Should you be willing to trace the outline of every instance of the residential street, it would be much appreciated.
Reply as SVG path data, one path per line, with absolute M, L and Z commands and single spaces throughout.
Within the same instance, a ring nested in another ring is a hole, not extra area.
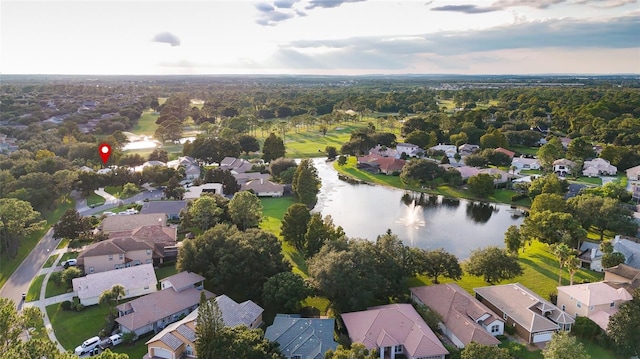
M 86 201 L 80 199 L 78 194 L 75 195 L 76 201 L 76 209 L 82 216 L 88 216 L 111 209 L 123 204 L 130 204 L 139 201 L 144 201 L 145 199 L 154 200 L 160 200 L 163 196 L 162 190 L 158 189 L 154 189 L 142 192 L 132 197 L 123 200 L 119 200 L 100 189 L 95 191 L 96 194 L 105 197 L 105 204 L 91 208 L 86 205 Z

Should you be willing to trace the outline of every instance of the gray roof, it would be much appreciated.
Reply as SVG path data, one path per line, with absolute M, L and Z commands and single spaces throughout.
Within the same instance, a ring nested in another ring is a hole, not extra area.
M 195 342 L 197 337 L 195 331 L 191 328 L 185 325 L 186 324 L 180 324 L 176 329 L 176 331 L 184 337 L 193 342 Z
M 157 225 L 166 225 L 166 215 L 155 213 L 153 214 L 120 215 L 106 217 L 101 224 L 103 232 L 108 233 L 108 232 L 117 231 L 132 230 L 138 227 Z
M 152 264 L 144 264 L 121 269 L 89 274 L 84 277 L 74 278 L 72 281 L 74 291 L 78 292 L 78 297 L 82 299 L 87 298 L 97 297 L 104 291 L 110 289 L 113 285 L 118 284 L 123 285 L 126 291 L 139 288 L 146 286 L 155 287 L 157 281 L 154 269 Z
M 163 282 L 169 282 L 173 288 L 177 291 L 179 291 L 185 288 L 191 287 L 198 283 L 203 281 L 205 278 L 199 274 L 191 272 L 184 271 L 165 278 L 160 281 Z
M 303 318 L 279 314 L 275 317 L 273 325 L 269 326 L 265 332 L 265 336 L 268 340 L 280 343 L 280 351 L 288 358 L 298 355 L 303 359 L 324 359 L 324 353 L 330 349 L 335 351 L 337 344 L 333 338 L 335 319 Z
M 163 213 L 171 215 L 175 215 L 179 214 L 182 209 L 186 207 L 186 201 L 152 201 L 148 202 L 145 202 L 139 214 Z
M 168 346 L 174 350 L 180 347 L 183 343 L 181 340 L 174 335 L 170 333 L 165 333 L 160 339 L 160 341 Z
M 640 269 L 640 244 L 630 240 L 617 238 L 612 241 L 613 247 L 614 252 L 619 252 L 623 254 L 626 258 L 625 263 L 629 266 Z
M 192 322 L 196 320 L 199 310 L 195 309 L 184 318 L 176 322 L 170 324 L 160 332 L 153 337 L 144 344 L 148 344 L 158 340 L 162 341 L 162 338 L 168 333 L 176 332 L 182 335 L 185 335 L 180 332 L 176 329 L 182 326 L 186 326 L 185 324 Z M 188 337 L 184 337 L 190 340 L 192 339 L 195 340 L 195 332 L 192 336 Z M 192 331 L 191 328 L 186 328 Z M 191 335 L 188 331 L 187 334 Z
M 224 294 L 220 296 L 216 297 L 216 301 L 220 310 L 222 313 L 224 324 L 231 327 L 235 326 L 244 325 L 250 327 L 253 322 L 261 316 L 263 309 L 254 302 L 249 300 L 239 304 Z

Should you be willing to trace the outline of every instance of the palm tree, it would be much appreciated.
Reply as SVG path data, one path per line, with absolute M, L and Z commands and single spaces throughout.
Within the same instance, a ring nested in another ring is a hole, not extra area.
M 574 276 L 580 268 L 581 264 L 581 263 L 580 259 L 576 256 L 575 255 L 568 258 L 565 264 L 569 272 L 570 276 L 570 285 L 573 285 L 573 282 Z
M 558 243 L 552 246 L 552 252 L 555 254 L 559 261 L 560 272 L 559 273 L 559 285 L 561 285 L 562 275 L 562 270 L 566 265 L 568 260 L 575 252 L 565 243 Z
M 114 307 L 117 307 L 119 299 L 123 298 L 126 294 L 125 287 L 119 284 L 114 284 L 111 288 L 104 291 L 100 294 L 99 301 L 100 306 L 105 304 L 109 306 L 109 313 L 112 317 Z

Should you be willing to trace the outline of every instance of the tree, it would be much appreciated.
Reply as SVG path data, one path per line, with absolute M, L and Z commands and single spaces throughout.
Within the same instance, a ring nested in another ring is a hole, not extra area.
M 328 159 L 334 159 L 336 158 L 338 153 L 336 147 L 334 146 L 326 146 L 325 151 L 327 153 Z
M 20 240 L 31 233 L 40 229 L 44 226 L 45 221 L 39 221 L 40 213 L 34 210 L 28 202 L 13 198 L 0 198 L 0 248 L 9 258 L 13 258 L 17 255 Z
M 401 181 L 406 184 L 414 183 L 416 182 L 420 184 L 431 184 L 434 180 L 442 175 L 445 171 L 436 163 L 426 159 L 415 159 L 406 163 L 402 170 L 400 177 Z
M 191 206 L 188 207 L 188 215 L 191 223 L 203 231 L 208 229 L 221 222 L 224 215 L 224 209 L 218 206 L 216 199 L 212 196 L 208 195 L 204 195 L 192 202 Z
M 460 358 L 463 359 L 491 358 L 492 359 L 508 359 L 512 358 L 512 357 L 507 349 L 476 343 L 478 342 L 472 342 L 467 344 L 461 352 Z
M 196 328 L 196 349 L 199 358 L 210 359 L 220 358 L 223 350 L 221 343 L 222 332 L 224 325 L 222 314 L 215 299 L 207 299 L 204 291 L 200 292 L 200 300 L 198 310 L 198 318 Z
M 596 156 L 591 141 L 584 137 L 573 138 L 567 147 L 567 155 L 570 159 L 577 160 L 582 160 Z
M 263 146 L 263 159 L 265 162 L 269 162 L 275 159 L 279 158 L 284 157 L 285 153 L 285 148 L 283 140 L 275 135 L 276 134 L 272 132 L 265 140 Z
M 511 254 L 517 256 L 519 250 L 522 246 L 524 252 L 524 242 L 520 233 L 519 229 L 516 225 L 512 225 L 506 230 L 504 240 L 506 247 L 507 251 Z
M 555 194 L 562 195 L 568 190 L 568 182 L 565 180 L 560 180 L 556 174 L 550 174 L 545 176 L 539 177 L 532 181 L 529 187 L 529 196 L 533 199 L 538 195 L 542 193 L 551 193 Z
M 260 150 L 260 145 L 258 141 L 254 136 L 246 135 L 241 135 L 237 137 L 238 142 L 242 151 L 248 154 L 251 152 L 256 152 Z
M 342 155 L 341 154 L 338 158 L 338 165 L 343 166 L 346 164 L 347 160 L 346 156 Z
M 158 161 L 166 163 L 170 160 L 169 159 L 168 154 L 166 150 L 157 149 L 153 149 L 155 150 L 148 156 L 148 161 Z
M 68 209 L 61 217 L 59 222 L 53 225 L 53 237 L 56 239 L 66 238 L 72 240 L 78 239 L 80 237 L 87 234 L 92 228 L 89 218 L 81 216 L 75 209 Z
M 494 179 L 490 174 L 481 173 L 476 175 L 469 178 L 467 182 L 469 191 L 478 196 L 482 197 L 486 197 L 494 192 Z
M 607 330 L 607 336 L 613 340 L 616 351 L 620 354 L 629 357 L 640 355 L 640 330 L 638 330 L 638 323 L 640 323 L 640 289 L 636 289 L 633 294 L 631 300 L 620 305 L 619 311 L 610 318 Z
M 336 227 L 330 215 L 328 215 L 323 219 L 320 213 L 311 213 L 311 217 L 307 225 L 307 230 L 305 234 L 305 246 L 304 253 L 307 259 L 319 252 L 323 245 L 328 242 L 337 240 L 344 237 L 344 232 L 341 226 Z
M 587 353 L 582 343 L 577 340 L 574 336 L 571 336 L 569 332 L 563 331 L 553 333 L 551 339 L 543 350 L 543 355 L 545 359 L 572 359 L 579 358 L 590 359 L 591 357 Z
M 439 282 L 438 278 L 442 275 L 448 278 L 455 280 L 460 279 L 463 273 L 460 265 L 456 256 L 447 252 L 442 248 L 434 250 L 420 250 L 420 257 L 416 264 L 417 270 L 420 273 L 425 273 L 432 279 L 433 283 L 438 284 Z
M 120 193 L 120 198 L 128 198 L 134 196 L 135 194 L 139 193 L 139 191 L 136 185 L 132 183 L 126 183 L 123 187 L 122 191 Z
M 167 186 L 163 189 L 163 193 L 166 198 L 169 199 L 182 200 L 183 196 L 186 191 L 183 186 L 180 185 L 178 179 L 174 176 L 169 179 Z
M 346 348 L 346 347 L 342 345 L 338 345 L 334 352 L 331 348 L 324 354 L 324 359 L 378 359 L 379 355 L 376 349 L 369 350 L 361 343 L 352 343 L 350 348 Z
M 616 199 L 588 194 L 584 194 L 569 199 L 566 204 L 572 214 L 581 221 L 583 228 L 588 229 L 594 226 L 600 234 L 600 240 L 603 240 L 605 230 L 611 230 L 620 233 L 632 235 L 636 233 L 638 227 L 632 217 L 632 213 L 621 205 Z
M 580 258 L 575 255 L 573 255 L 568 258 L 565 262 L 565 266 L 566 266 L 570 276 L 570 285 L 573 285 L 574 276 L 581 267 L 581 262 Z
M 272 308 L 277 312 L 296 312 L 300 310 L 300 302 L 312 293 L 302 277 L 297 274 L 290 272 L 281 272 L 270 278 L 264 283 L 263 290 L 263 296 L 264 304 Z
M 234 194 L 239 191 L 240 191 L 241 187 L 238 183 L 236 179 L 231 172 L 231 171 L 218 168 L 208 170 L 205 174 L 205 183 L 221 183 L 223 187 L 223 193 L 230 195 Z
M 465 262 L 464 269 L 470 274 L 476 276 L 482 276 L 487 283 L 492 284 L 504 280 L 511 279 L 524 273 L 516 257 L 508 255 L 506 251 L 495 246 L 490 246 L 483 249 L 477 249 L 471 252 L 470 258 Z
M 558 260 L 559 266 L 559 278 L 558 285 L 561 286 L 562 276 L 562 271 L 570 257 L 575 255 L 575 251 L 568 247 L 567 243 L 557 243 L 551 246 L 552 251 L 556 256 Z
M 554 137 L 548 141 L 548 142 L 538 149 L 537 154 L 539 161 L 545 171 L 550 172 L 554 161 L 563 157 L 564 151 L 561 141 L 558 137 Z
M 313 208 L 317 201 L 317 195 L 320 189 L 321 183 L 317 173 L 317 170 L 310 159 L 303 159 L 294 174 L 292 184 L 292 190 L 298 200 L 309 208 Z
M 520 229 L 521 234 L 525 240 L 531 240 L 536 239 L 543 243 L 552 244 L 564 242 L 573 247 L 577 247 L 579 241 L 586 237 L 586 232 L 581 225 L 570 213 L 558 212 L 553 212 L 549 210 L 533 213 L 526 217 Z
M 561 195 L 553 193 L 542 193 L 535 197 L 533 201 L 530 209 L 530 213 L 540 212 L 546 210 L 554 212 L 566 212 L 567 206 L 565 199 Z
M 281 228 L 281 234 L 284 240 L 292 245 L 300 251 L 304 250 L 306 242 L 305 235 L 307 232 L 307 227 L 311 217 L 308 207 L 301 203 L 293 203 L 287 210 L 283 217 Z
M 245 230 L 249 228 L 257 227 L 262 219 L 262 206 L 261 202 L 255 194 L 247 191 L 236 192 L 230 201 L 228 208 L 232 220 L 241 230 Z
M 612 252 L 614 253 L 603 254 L 601 262 L 603 268 L 608 268 L 616 266 L 620 264 L 624 264 L 626 261 L 624 254 L 617 252 Z
M 75 267 L 68 267 L 62 271 L 61 278 L 62 281 L 67 288 L 71 288 L 72 286 L 72 281 L 74 278 L 78 278 L 82 276 L 82 271 L 79 269 Z
M 119 300 L 125 296 L 126 292 L 124 286 L 118 284 L 114 284 L 111 288 L 104 291 L 100 294 L 98 303 L 101 305 L 107 305 L 109 309 L 109 314 L 113 317 L 113 310 L 118 304 Z
M 272 176 L 279 179 L 283 172 L 287 171 L 288 169 L 292 168 L 296 169 L 298 165 L 296 163 L 294 159 L 289 159 L 281 157 L 271 161 L 269 165 L 269 170 Z
M 280 352 L 277 343 L 271 342 L 264 338 L 263 330 L 257 329 L 250 329 L 245 326 L 236 326 L 232 327 L 224 327 L 221 331 L 218 356 L 212 356 L 216 358 L 235 358 L 258 359 L 282 359 L 286 358 Z

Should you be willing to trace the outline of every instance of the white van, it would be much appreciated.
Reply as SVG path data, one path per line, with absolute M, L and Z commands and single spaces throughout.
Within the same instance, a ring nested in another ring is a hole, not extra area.
M 114 334 L 100 344 L 101 349 L 106 350 L 104 349 L 110 348 L 119 344 L 122 343 L 123 338 L 123 334 Z
M 98 346 L 100 342 L 100 337 L 96 336 L 86 340 L 79 346 L 75 348 L 75 354 L 78 355 L 82 355 L 92 350 L 97 346 Z

